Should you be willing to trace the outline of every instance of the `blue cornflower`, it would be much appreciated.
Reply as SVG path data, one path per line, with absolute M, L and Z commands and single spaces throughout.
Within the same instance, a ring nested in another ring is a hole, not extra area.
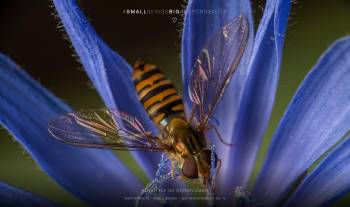
M 350 37 L 346 37 L 333 44 L 325 53 L 303 81 L 286 111 L 275 133 L 264 164 L 252 193 L 254 202 L 267 206 L 278 205 L 282 198 L 287 200 L 286 206 L 316 206 L 329 204 L 350 190 L 350 143 L 350 139 L 346 138 L 337 145 L 316 168 L 302 181 L 293 194 L 286 198 L 291 185 L 317 160 L 350 130 L 350 84 L 346 81 L 350 79 Z M 213 9 L 226 11 L 218 15 L 200 15 L 196 12 L 187 12 L 185 16 L 182 47 L 182 71 L 184 88 L 187 89 L 190 71 L 199 52 L 208 38 L 229 19 L 240 14 L 245 15 L 249 21 L 250 33 L 247 47 L 239 68 L 217 110 L 215 116 L 220 122 L 219 127 L 223 136 L 234 143 L 234 148 L 223 147 L 217 142 L 217 152 L 223 163 L 217 179 L 217 195 L 233 196 L 236 187 L 247 185 L 272 109 L 279 76 L 284 38 L 290 9 L 290 0 L 268 0 L 258 29 L 254 34 L 252 13 L 249 0 L 223 0 L 219 1 L 205 0 L 190 0 L 186 11 Z M 43 170 L 67 190 L 90 204 L 99 206 L 118 203 L 127 196 L 137 196 L 144 185 L 109 150 L 87 149 L 70 146 L 56 141 L 48 134 L 47 125 L 49 121 L 72 109 L 45 89 L 4 55 L 0 55 L 0 121 L 24 147 Z M 86 71 L 107 107 L 120 109 L 139 118 L 148 130 L 154 131 L 155 129 L 137 98 L 130 78 L 131 68 L 125 60 L 109 48 L 93 29 L 74 0 L 53 0 L 58 14 Z M 4 184 L 0 184 L 0 204 L 7 204 L 13 202 L 45 206 L 52 205 L 47 201 Z M 151 180 L 160 158 L 159 154 L 133 152 L 133 156 Z M 189 105 L 188 91 L 184 89 L 184 102 Z

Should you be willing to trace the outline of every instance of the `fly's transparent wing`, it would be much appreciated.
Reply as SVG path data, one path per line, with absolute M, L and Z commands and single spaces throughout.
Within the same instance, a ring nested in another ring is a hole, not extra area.
M 49 123 L 49 131 L 53 136 L 59 140 L 69 144 L 85 147 L 102 148 L 107 148 L 119 150 L 126 150 L 130 151 L 134 150 L 145 151 L 163 151 L 158 137 L 155 137 L 145 130 L 139 121 L 134 117 L 132 117 L 125 113 L 117 110 L 109 109 L 97 109 L 95 110 L 85 110 L 69 113 L 58 118 Z
M 190 75 L 189 86 L 188 90 L 190 98 L 194 105 L 197 118 L 202 128 L 205 129 L 218 103 L 222 97 L 233 75 L 237 68 L 242 57 L 247 43 L 249 28 L 246 16 L 240 15 L 230 20 L 210 38 L 201 51 L 195 63 Z

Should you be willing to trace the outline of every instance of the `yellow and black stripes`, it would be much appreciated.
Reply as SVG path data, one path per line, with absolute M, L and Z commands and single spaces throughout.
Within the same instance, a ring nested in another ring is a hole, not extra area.
M 144 106 L 148 114 L 151 118 L 157 125 L 164 126 L 167 124 L 167 120 L 172 117 L 177 116 L 183 116 L 184 112 L 184 106 L 182 100 L 174 86 L 169 79 L 167 79 L 163 73 L 154 65 L 145 63 L 141 61 L 137 61 L 135 64 L 133 74 L 133 81 L 139 97 L 139 99 Z

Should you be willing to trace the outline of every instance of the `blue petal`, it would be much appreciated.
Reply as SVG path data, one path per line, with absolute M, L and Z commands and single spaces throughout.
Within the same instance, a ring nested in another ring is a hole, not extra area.
M 263 17 L 257 31 L 248 69 L 249 73 L 244 87 L 236 124 L 230 128 L 234 128 L 231 134 L 233 146 L 232 150 L 226 147 L 222 147 L 225 159 L 222 162 L 220 185 L 222 191 L 231 193 L 236 186 L 246 186 L 252 171 L 258 151 L 272 111 L 278 82 L 282 56 L 282 52 L 284 41 L 284 37 L 286 29 L 290 7 L 290 0 L 269 0 L 266 4 Z
M 248 19 L 249 27 L 249 37 L 246 49 L 240 65 L 232 79 L 231 83 L 226 90 L 225 94 L 215 112 L 214 116 L 219 122 L 219 129 L 221 134 L 226 140 L 230 140 L 232 136 L 232 132 L 241 99 L 243 88 L 249 72 L 247 68 L 253 44 L 253 39 L 254 33 L 253 28 L 253 21 L 251 8 L 249 0 L 243 0 L 233 1 L 225 0 L 217 1 L 207 0 L 203 1 L 195 0 L 190 0 L 186 12 L 185 21 L 182 44 L 182 75 L 184 87 L 185 90 L 183 91 L 185 104 L 188 111 L 191 109 L 191 103 L 187 92 L 189 76 L 195 61 L 205 42 L 230 19 L 240 14 L 244 15 Z M 217 152 L 219 157 L 223 162 L 218 180 L 219 182 L 218 186 L 222 190 L 225 182 L 232 183 L 232 171 L 226 170 L 227 164 L 231 165 L 233 163 L 227 163 L 226 157 L 228 156 L 224 149 L 230 151 L 234 148 L 221 147 L 217 144 L 218 148 Z M 217 12 L 224 11 L 220 14 L 206 15 L 195 13 L 199 10 L 209 11 L 213 10 Z M 214 143 L 218 140 L 212 140 Z
M 64 113 L 70 111 L 69 107 L 42 87 L 8 58 L 0 54 L 0 123 L 10 131 L 15 138 L 30 154 L 38 165 L 50 176 L 66 189 L 85 201 L 95 205 L 109 204 L 124 201 L 124 196 L 129 195 L 137 195 L 142 188 L 142 186 L 136 178 L 114 155 L 110 150 L 103 150 L 74 147 L 60 142 L 56 140 L 48 133 L 47 126 L 49 121 Z
M 158 132 L 148 117 L 143 107 L 137 97 L 135 88 L 131 80 L 131 67 L 123 58 L 111 50 L 95 31 L 90 24 L 78 6 L 75 0 L 53 0 L 58 14 L 75 49 L 83 65 L 85 70 L 108 108 L 116 108 L 131 115 L 138 118 L 145 128 L 153 132 Z M 147 173 L 149 177 L 153 176 L 160 157 L 158 153 L 133 152 L 133 156 L 141 167 Z
M 273 138 L 265 163 L 257 181 L 256 188 L 253 195 L 259 201 L 264 202 L 268 206 L 275 204 L 286 192 L 291 184 L 316 160 L 350 130 L 350 86 L 349 82 L 350 78 L 350 36 L 338 41 L 329 48 L 307 76 L 301 85 L 285 113 Z
M 325 206 L 329 205 L 342 196 L 350 191 L 350 139 L 348 138 L 329 154 L 323 161 L 305 180 L 299 187 L 294 194 L 289 200 L 285 206 L 306 206 L 310 207 Z
M 185 104 L 187 109 L 191 109 L 191 102 L 188 96 L 188 82 L 191 71 L 196 59 L 207 40 L 229 20 L 241 14 L 245 16 L 248 19 L 250 32 L 249 35 L 248 45 L 246 49 L 245 55 L 241 62 L 246 63 L 250 55 L 254 31 L 253 30 L 253 19 L 249 0 L 239 0 L 235 1 L 223 0 L 214 1 L 208 0 L 190 0 L 187 7 L 185 16 L 182 43 L 182 76 L 184 92 L 183 93 Z M 240 88 L 244 82 L 247 73 L 246 69 L 238 69 L 237 75 L 233 76 L 234 84 L 231 84 L 227 90 L 227 94 L 235 94 L 234 98 L 230 97 L 229 100 L 222 100 L 223 104 L 227 102 L 231 106 L 227 109 L 231 109 L 232 102 L 236 100 L 236 97 L 239 97 Z M 213 14 L 203 14 L 199 11 L 210 12 L 217 12 Z M 221 111 L 222 107 L 218 107 L 217 111 Z M 219 121 L 226 124 L 225 120 Z M 232 128 L 231 121 L 228 125 Z
M 22 206 L 31 207 L 40 206 L 51 207 L 58 206 L 45 199 L 33 194 L 16 188 L 0 181 L 0 206 L 5 207 Z

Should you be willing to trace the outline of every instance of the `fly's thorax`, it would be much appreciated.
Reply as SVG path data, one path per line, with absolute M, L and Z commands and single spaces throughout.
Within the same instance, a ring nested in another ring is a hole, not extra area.
M 168 133 L 169 139 L 171 139 L 174 149 L 183 157 L 190 156 L 192 156 L 199 153 L 200 151 L 206 147 L 206 144 L 204 136 L 200 136 L 196 131 L 192 129 L 190 125 L 185 119 L 181 118 L 172 118 L 166 128 L 166 129 Z
M 167 125 L 172 117 L 184 117 L 184 107 L 183 103 L 182 98 L 178 93 L 176 89 L 172 83 L 159 68 L 155 65 L 146 63 L 142 61 L 137 61 L 134 66 L 132 77 L 140 102 L 142 103 L 149 116 L 158 127 L 163 128 Z

